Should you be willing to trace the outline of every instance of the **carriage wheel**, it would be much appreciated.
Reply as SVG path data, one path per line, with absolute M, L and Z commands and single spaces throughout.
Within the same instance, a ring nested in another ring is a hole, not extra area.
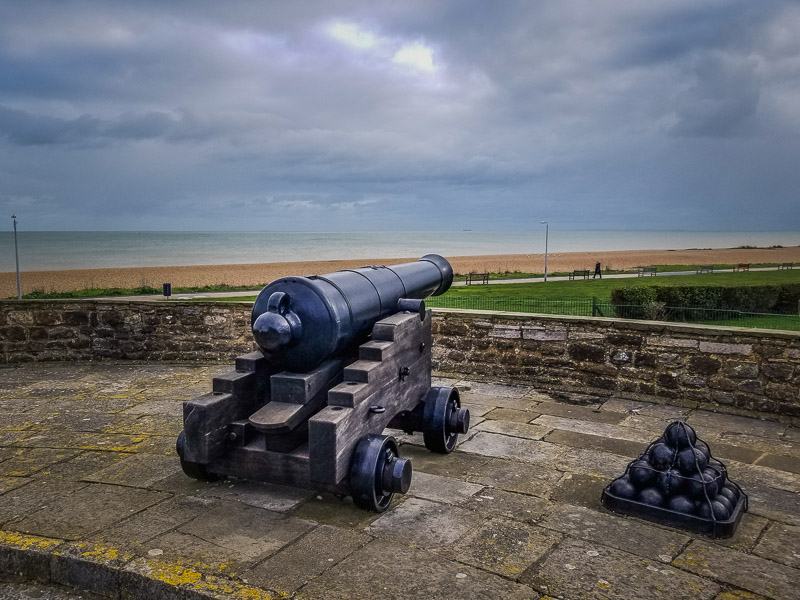
M 449 453 L 454 449 L 459 434 L 466 434 L 469 427 L 469 410 L 461 408 L 459 393 L 457 389 L 452 387 L 432 387 L 426 397 L 423 416 L 423 435 L 425 445 L 430 451 L 445 454 Z
M 371 434 L 362 438 L 356 447 L 350 474 L 351 491 L 354 503 L 360 508 L 375 512 L 384 512 L 390 505 L 395 492 L 406 493 L 410 485 L 412 473 L 411 461 L 399 457 L 397 443 L 394 437 Z

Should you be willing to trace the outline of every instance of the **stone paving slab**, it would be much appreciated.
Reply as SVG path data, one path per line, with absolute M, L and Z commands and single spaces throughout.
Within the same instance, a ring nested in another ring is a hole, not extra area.
M 500 459 L 484 460 L 483 464 L 471 472 L 468 481 L 503 490 L 547 498 L 553 488 L 565 474 L 555 468 L 556 459 L 552 460 L 549 467 L 539 465 L 535 465 Z
M 540 440 L 552 431 L 552 428 L 540 426 L 533 424 L 521 423 L 513 421 L 497 420 L 486 420 L 474 426 L 474 430 L 500 434 L 504 435 L 535 440 Z
M 623 455 L 619 451 L 612 453 L 585 447 L 573 447 L 574 439 L 570 439 L 570 447 L 565 450 L 554 463 L 554 468 L 567 473 L 584 474 L 596 477 L 603 477 L 610 480 L 614 479 L 624 472 L 632 457 L 638 456 L 641 451 L 633 447 L 631 453 Z M 619 441 L 612 441 L 616 447 Z
M 615 438 L 610 438 L 599 435 L 557 429 L 545 436 L 548 442 L 580 449 L 590 449 L 618 455 L 630 458 L 628 462 L 646 450 L 648 444 L 644 442 L 623 440 Z
M 271 557 L 246 571 L 243 576 L 250 582 L 272 589 L 281 594 L 290 595 L 309 581 L 318 577 L 364 546 L 373 539 L 370 535 L 361 532 L 321 525 Z
M 585 406 L 572 405 L 549 401 L 540 403 L 536 407 L 536 411 L 546 415 L 593 422 L 618 425 L 627 418 L 627 415 Z
M 670 529 L 664 528 L 633 518 L 627 518 L 605 511 L 566 504 L 560 504 L 541 522 L 542 526 L 579 539 L 602 544 L 645 558 L 669 564 L 692 539 L 689 535 Z
M 25 517 L 14 523 L 14 529 L 23 533 L 69 540 L 83 539 L 100 530 L 130 515 L 131 512 L 137 512 L 166 499 L 166 495 L 155 491 L 100 485 L 88 485 L 70 493 L 54 497 L 45 505 L 28 513 Z
M 568 539 L 557 547 L 543 562 L 532 567 L 522 576 L 521 581 L 530 583 L 534 588 L 556 597 L 613 600 L 623 600 L 651 598 L 665 598 L 681 600 L 713 599 L 721 589 L 716 583 L 665 564 L 660 561 L 650 561 L 597 543 Z
M 542 415 L 534 420 L 532 424 L 561 430 L 600 436 L 612 439 L 622 440 L 645 443 L 649 443 L 653 439 L 651 434 L 636 429 L 624 427 L 617 425 L 546 415 Z
M 561 536 L 554 532 L 538 527 L 500 519 L 490 519 L 462 539 L 453 550 L 453 557 L 459 562 L 477 567 L 516 580 L 532 563 L 539 560 L 561 541 Z
M 784 600 L 797 600 L 800 596 L 800 571 L 760 557 L 746 554 L 701 540 L 696 540 L 690 544 L 682 554 L 673 561 L 674 565 L 686 570 L 715 580 L 732 584 L 742 589 L 769 597 Z
M 514 437 L 481 431 L 459 446 L 461 451 L 482 455 L 508 459 L 522 462 L 535 463 L 554 459 L 560 454 L 561 449 L 555 445 L 525 438 Z
M 511 600 L 522 599 L 535 599 L 540 596 L 528 586 L 521 585 L 503 577 L 453 561 L 444 560 L 423 550 L 410 548 L 406 544 L 381 540 L 375 540 L 302 588 L 299 593 L 302 598 L 326 600 L 362 598 L 378 600 L 408 598 L 434 598 L 438 600 L 462 600 L 466 598 L 493 600 L 500 598 Z
M 691 411 L 686 421 L 700 432 L 713 431 L 723 432 L 744 433 L 772 439 L 780 439 L 788 428 L 785 424 L 777 422 L 750 418 L 742 416 L 719 413 L 702 410 Z
M 183 475 L 173 448 L 181 423 L 181 401 L 209 391 L 212 376 L 231 370 L 231 365 L 100 365 L 50 364 L 0 368 L 0 411 L 9 417 L 0 427 L 0 572 L 21 573 L 30 580 L 79 586 L 114 597 L 192 600 L 196 598 L 494 598 L 702 598 L 727 600 L 796 598 L 800 573 L 800 490 L 798 429 L 785 424 L 682 407 L 561 392 L 547 394 L 526 386 L 447 380 L 465 388 L 461 397 L 474 414 L 472 431 L 449 456 L 429 453 L 418 436 L 399 436 L 401 455 L 411 459 L 414 471 L 410 494 L 396 497 L 382 516 L 355 508 L 350 499 L 310 490 L 232 479 L 206 484 Z M 688 418 L 750 496 L 750 508 L 732 538 L 716 540 L 610 512 L 600 505 L 600 491 L 675 418 Z
M 754 550 L 755 554 L 800 570 L 800 527 L 787 525 L 780 523 L 773 523 L 766 530 Z
M 545 499 L 535 496 L 510 492 L 490 487 L 486 487 L 459 505 L 466 508 L 491 517 L 501 517 L 531 523 L 539 522 L 543 516 L 550 512 L 554 505 Z
M 533 410 L 520 410 L 505 408 L 495 408 L 483 413 L 486 419 L 515 422 L 520 423 L 527 423 L 539 416 L 540 416 L 540 413 Z
M 473 512 L 457 507 L 415 498 L 409 498 L 390 511 L 381 516 L 368 527 L 367 531 L 374 536 L 390 539 L 415 547 L 431 549 L 452 544 L 480 522 L 480 517 Z
M 429 474 L 422 472 L 416 472 L 413 477 L 409 495 L 419 498 L 443 503 L 460 504 L 466 502 L 473 496 L 483 489 L 482 485 L 468 483 L 457 479 Z
M 149 488 L 159 481 L 170 475 L 180 472 L 180 466 L 175 464 L 173 457 L 145 454 L 133 454 L 105 468 L 83 477 L 83 481 L 118 485 L 134 487 Z
M 626 399 L 611 398 L 602 404 L 601 410 L 627 414 L 633 416 L 639 415 L 646 417 L 655 418 L 661 420 L 678 420 L 685 419 L 690 412 L 688 408 L 664 404 L 658 404 Z

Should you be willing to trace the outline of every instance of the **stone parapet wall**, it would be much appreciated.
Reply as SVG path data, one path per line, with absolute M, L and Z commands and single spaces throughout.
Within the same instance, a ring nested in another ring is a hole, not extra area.
M 726 410 L 739 409 L 800 417 L 800 333 L 699 326 L 599 318 L 532 315 L 478 311 L 440 310 L 434 311 L 434 368 L 441 374 L 479 376 L 486 380 L 534 385 L 544 389 L 572 391 L 681 404 L 710 403 Z M 250 330 L 251 304 L 245 303 L 89 301 L 0 301 L 0 363 L 65 360 L 100 360 L 227 361 L 254 348 Z
M 709 403 L 723 407 L 800 417 L 800 333 L 689 325 L 646 321 L 629 321 L 601 318 L 531 315 L 482 311 L 438 311 L 434 323 L 434 361 L 439 371 L 445 374 L 479 376 L 502 381 L 524 383 L 551 390 L 569 390 L 627 398 L 657 400 L 670 403 Z
M 0 301 L 0 364 L 33 361 L 97 360 L 230 361 L 238 355 L 254 350 L 250 326 L 251 305 L 243 303 L 146 302 L 86 300 L 80 301 Z

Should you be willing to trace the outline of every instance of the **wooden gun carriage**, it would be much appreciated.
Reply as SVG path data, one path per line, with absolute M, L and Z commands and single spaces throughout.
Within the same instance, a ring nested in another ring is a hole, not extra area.
M 360 508 L 381 512 L 389 507 L 394 493 L 407 493 L 413 472 L 410 461 L 399 456 L 396 438 L 382 433 L 386 427 L 422 433 L 427 449 L 448 454 L 469 427 L 469 411 L 461 407 L 458 391 L 450 387 L 431 387 L 431 312 L 425 308 L 424 297 L 445 293 L 452 283 L 452 267 L 441 255 L 427 255 L 415 262 L 389 267 L 367 267 L 320 276 L 280 278 L 264 288 L 254 304 L 251 322 L 258 350 L 237 358 L 232 372 L 213 378 L 213 392 L 184 403 L 184 428 L 176 444 L 184 473 L 201 481 L 231 476 L 351 495 Z

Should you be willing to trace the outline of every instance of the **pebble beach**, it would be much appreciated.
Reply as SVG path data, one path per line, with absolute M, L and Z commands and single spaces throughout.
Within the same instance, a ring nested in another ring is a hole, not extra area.
M 162 283 L 169 282 L 175 287 L 197 287 L 206 285 L 225 284 L 258 288 L 277 278 L 290 275 L 320 274 L 372 264 L 390 265 L 415 260 L 420 257 L 383 258 L 374 259 L 332 260 L 247 264 L 141 267 L 59 270 L 23 271 L 21 276 L 23 293 L 38 291 L 46 292 L 104 288 L 132 288 L 142 286 L 161 287 Z M 593 268 L 596 262 L 601 262 L 603 269 L 627 269 L 642 265 L 665 265 L 764 263 L 800 262 L 800 246 L 758 249 L 730 249 L 656 250 L 552 253 L 548 254 L 548 269 L 550 273 Z M 519 272 L 540 273 L 544 271 L 544 253 L 538 254 L 510 254 L 467 256 L 448 256 L 456 274 L 493 272 Z M 0 276 L 0 297 L 16 296 L 16 276 L 14 272 L 2 272 Z

